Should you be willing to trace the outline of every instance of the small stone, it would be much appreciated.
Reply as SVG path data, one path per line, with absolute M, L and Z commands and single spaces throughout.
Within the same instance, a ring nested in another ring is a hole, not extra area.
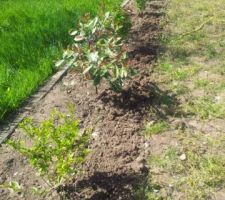
M 175 129 L 185 130 L 186 126 L 186 123 L 183 121 L 177 120 L 179 121 L 175 121 L 174 124 Z
M 105 109 L 104 108 L 104 107 L 101 103 L 99 106 L 100 111 L 101 110 Z
M 153 189 L 154 194 L 155 193 L 158 193 L 160 191 L 156 189 Z
M 25 173 L 21 172 L 20 171 L 19 176 L 23 176 L 23 174 Z
M 97 132 L 93 132 L 92 135 L 92 136 L 95 140 L 98 136 L 100 134 Z
M 18 174 L 18 172 L 15 172 L 13 175 L 13 177 L 17 176 Z
M 52 197 L 57 197 L 58 195 L 57 191 L 53 191 L 52 193 Z
M 181 161 L 185 161 L 187 158 L 185 154 L 183 154 L 179 157 Z
M 26 159 L 25 159 L 22 161 L 24 165 L 27 165 L 28 164 L 28 160 Z
M 71 81 L 70 85 L 73 86 L 77 83 L 73 80 L 74 81 Z
M 146 141 L 144 145 L 146 149 L 147 148 L 149 147 L 149 143 L 147 142 Z
M 221 98 L 222 100 L 221 96 L 216 96 L 215 99 L 217 102 L 221 102 Z
M 143 164 L 141 163 L 145 164 L 146 161 L 145 160 L 142 156 L 138 156 L 140 157 L 137 157 L 136 162 L 137 160 L 137 163 Z
M 63 84 L 65 86 L 69 86 L 69 82 L 64 81 Z
M 147 123 L 147 127 L 148 125 L 149 127 L 153 125 L 155 122 L 156 121 L 150 121 Z

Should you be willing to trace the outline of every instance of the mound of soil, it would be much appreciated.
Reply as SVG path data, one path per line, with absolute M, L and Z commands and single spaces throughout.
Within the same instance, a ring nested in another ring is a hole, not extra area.
M 151 70 L 155 62 L 158 48 L 158 38 L 160 31 L 160 21 L 165 2 L 164 0 L 148 2 L 145 9 L 142 13 L 137 11 L 134 1 L 130 1 L 125 7 L 131 17 L 132 27 L 128 38 L 126 47 L 129 55 L 130 65 L 139 70 L 136 76 L 127 82 L 122 94 L 115 93 L 108 89 L 107 84 L 103 84 L 99 89 L 100 93 L 96 94 L 91 81 L 81 81 L 82 77 L 71 71 L 63 78 L 62 82 L 55 86 L 51 92 L 42 100 L 30 114 L 34 119 L 38 121 L 47 117 L 52 108 L 57 107 L 61 110 L 66 110 L 66 104 L 71 101 L 76 107 L 76 116 L 81 120 L 82 128 L 91 127 L 93 128 L 92 140 L 90 145 L 91 151 L 83 167 L 84 172 L 75 177 L 73 181 L 59 189 L 66 191 L 68 198 L 73 199 L 105 200 L 134 199 L 133 187 L 144 181 L 147 176 L 148 170 L 146 163 L 146 158 L 149 153 L 149 146 L 142 132 L 143 124 L 149 116 L 149 110 L 152 100 L 154 87 L 151 83 Z M 33 178 L 34 174 L 33 170 L 28 167 L 28 163 L 17 154 L 8 149 L 4 149 L 4 145 L 1 150 L 0 175 L 6 180 L 12 173 L 21 182 L 28 186 L 41 181 Z M 15 199 L 5 191 L 0 191 L 1 195 L 0 199 Z M 31 200 L 34 198 L 29 192 L 25 195 L 25 199 Z M 19 138 L 20 134 L 18 130 L 13 134 L 13 138 Z M 56 199 L 53 193 L 44 199 Z M 25 168 L 25 173 L 18 173 L 24 170 Z

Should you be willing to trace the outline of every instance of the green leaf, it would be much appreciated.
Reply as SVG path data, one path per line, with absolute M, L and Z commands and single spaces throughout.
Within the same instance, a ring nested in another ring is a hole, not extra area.
M 94 85 L 96 86 L 100 84 L 101 80 L 101 76 L 99 75 L 98 75 L 94 77 Z
M 55 64 L 56 67 L 59 67 L 63 65 L 65 61 L 64 59 L 57 61 Z
M 52 186 L 59 184 L 58 180 L 65 180 L 70 178 L 72 174 L 79 172 L 80 164 L 82 163 L 77 163 L 75 159 L 82 157 L 83 159 L 86 155 L 86 147 L 89 141 L 89 135 L 87 138 L 87 134 L 81 134 L 79 127 L 79 121 L 74 117 L 74 113 L 72 110 L 70 115 L 64 114 L 56 110 L 53 111 L 49 119 L 45 120 L 39 124 L 34 124 L 33 120 L 28 119 L 23 122 L 20 127 L 22 128 L 26 135 L 30 137 L 31 144 L 27 145 L 25 141 L 21 140 L 17 141 L 9 141 L 8 144 L 18 151 L 28 159 L 30 164 L 35 168 L 40 176 L 44 176 L 47 180 Z M 19 186 L 12 182 L 9 186 L 13 189 Z
M 80 36 L 77 36 L 74 38 L 75 42 L 80 42 L 86 39 L 85 38 L 83 35 L 78 35 Z
M 78 33 L 77 29 L 76 31 L 71 32 L 70 35 L 73 36 L 77 35 Z
M 86 18 L 84 22 L 80 22 L 78 29 L 70 33 L 73 36 L 75 36 L 73 44 L 64 55 L 65 61 L 70 66 L 75 66 L 79 68 L 79 72 L 83 74 L 89 73 L 91 76 L 84 76 L 92 79 L 94 86 L 98 86 L 104 78 L 108 82 L 112 90 L 118 91 L 122 89 L 123 83 L 125 80 L 133 75 L 132 71 L 127 65 L 127 55 L 123 48 L 124 42 L 119 34 L 121 27 L 115 20 L 115 16 L 111 15 L 108 11 L 102 18 L 96 17 L 92 19 L 88 19 Z M 71 48 L 74 54 L 70 53 Z
M 8 189 L 13 192 L 20 192 L 22 188 L 18 182 L 16 181 L 11 181 L 8 183 L 6 183 L 2 185 L 2 187 Z
M 110 14 L 110 12 L 106 12 L 105 15 L 105 20 L 107 20 L 109 18 Z

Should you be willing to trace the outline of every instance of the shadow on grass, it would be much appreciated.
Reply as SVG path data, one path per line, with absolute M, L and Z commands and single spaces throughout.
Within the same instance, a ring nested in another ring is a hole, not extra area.
M 152 101 L 150 107 L 152 113 L 154 113 L 156 118 L 159 119 L 165 120 L 172 116 L 177 116 L 175 117 L 184 116 L 187 114 L 180 108 L 180 102 L 175 94 L 169 90 L 161 90 L 157 85 L 153 84 L 151 90 L 152 88 L 153 96 Z

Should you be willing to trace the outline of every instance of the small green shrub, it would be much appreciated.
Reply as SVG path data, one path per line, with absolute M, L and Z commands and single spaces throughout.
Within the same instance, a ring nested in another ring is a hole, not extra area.
M 84 74 L 87 79 L 92 79 L 95 87 L 99 85 L 104 78 L 107 81 L 112 89 L 117 92 L 121 91 L 123 86 L 124 80 L 132 76 L 135 72 L 130 68 L 128 67 L 127 56 L 124 48 L 124 44 L 122 39 L 119 33 L 122 27 L 117 23 L 114 17 L 107 12 L 103 19 L 96 17 L 93 19 L 89 19 L 89 15 L 85 17 L 84 22 L 79 22 L 79 29 L 71 32 L 71 34 L 74 38 L 74 42 L 70 48 L 65 51 L 63 55 L 63 59 L 56 63 L 56 67 L 66 64 L 72 67 L 76 67 L 80 72 Z
M 50 118 L 40 123 L 40 125 L 36 125 L 32 119 L 25 119 L 20 125 L 26 135 L 31 141 L 31 145 L 27 145 L 24 140 L 15 141 L 11 140 L 7 143 L 23 155 L 28 158 L 31 165 L 37 170 L 39 175 L 43 178 L 48 185 L 50 190 L 55 189 L 66 180 L 70 179 L 70 178 L 80 170 L 81 163 L 83 163 L 85 157 L 89 151 L 87 147 L 88 142 L 90 137 L 90 130 L 86 130 L 82 133 L 79 127 L 79 120 L 76 119 L 72 113 L 72 111 L 70 115 L 63 114 L 56 110 L 55 109 L 52 113 Z

